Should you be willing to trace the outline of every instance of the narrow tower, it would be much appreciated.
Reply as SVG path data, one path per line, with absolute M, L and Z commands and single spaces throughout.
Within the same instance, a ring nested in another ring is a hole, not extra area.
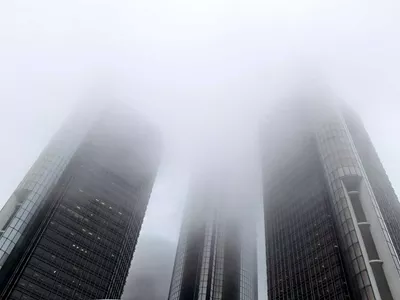
M 239 187 L 242 183 L 229 180 L 232 174 L 221 172 L 220 168 L 218 172 L 211 172 L 197 177 L 192 183 L 188 202 L 185 208 L 182 226 L 177 251 L 169 296 L 169 300 L 253 300 L 257 299 L 256 241 L 254 212 L 252 202 Z

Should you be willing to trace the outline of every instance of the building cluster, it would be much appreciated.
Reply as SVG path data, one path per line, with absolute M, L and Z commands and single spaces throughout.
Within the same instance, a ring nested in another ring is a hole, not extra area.
M 241 189 L 241 170 L 235 164 L 216 166 L 212 172 L 197 172 L 192 181 L 184 213 L 169 292 L 167 300 L 261 300 L 258 295 L 259 284 L 258 264 L 266 264 L 267 298 L 271 300 L 400 300 L 400 204 L 370 139 L 358 115 L 346 104 L 326 101 L 303 100 L 282 102 L 266 120 L 261 123 L 258 143 L 261 155 L 266 261 L 261 261 L 257 244 L 257 204 Z M 97 108 L 84 108 L 73 114 L 52 139 L 0 212 L 0 299 L 16 300 L 119 299 L 122 294 L 161 157 L 161 139 L 157 130 L 139 115 L 121 103 L 109 103 Z

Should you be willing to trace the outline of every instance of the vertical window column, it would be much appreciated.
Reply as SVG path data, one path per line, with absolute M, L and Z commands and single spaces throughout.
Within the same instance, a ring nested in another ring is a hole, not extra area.
M 382 299 L 393 300 L 393 298 L 384 272 L 383 267 L 383 261 L 381 260 L 377 251 L 375 243 L 372 236 L 370 228 L 370 224 L 367 219 L 361 202 L 360 195 L 360 186 L 362 178 L 355 176 L 348 176 L 341 179 L 346 189 L 347 194 L 349 198 L 354 211 L 364 244 L 368 255 L 369 263 L 372 269 L 378 288 L 380 294 Z

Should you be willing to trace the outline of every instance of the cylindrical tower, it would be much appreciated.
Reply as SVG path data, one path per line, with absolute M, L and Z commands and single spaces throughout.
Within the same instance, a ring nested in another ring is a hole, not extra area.
M 353 283 L 352 289 L 358 299 L 400 299 L 400 287 L 398 283 L 400 276 L 399 260 L 371 184 L 344 117 L 342 107 L 332 102 L 321 105 L 316 118 L 316 132 L 321 160 L 324 167 L 326 180 L 329 186 L 340 243 L 346 262 L 347 270 Z
M 223 175 L 216 177 L 214 173 L 205 180 L 199 178 L 193 185 L 184 213 L 183 221 L 177 251 L 169 296 L 169 300 L 255 300 L 257 295 L 256 272 L 256 246 L 255 219 L 251 217 L 252 205 L 242 205 L 247 201 L 251 203 L 250 199 L 242 198 L 237 184 L 224 180 L 228 177 Z

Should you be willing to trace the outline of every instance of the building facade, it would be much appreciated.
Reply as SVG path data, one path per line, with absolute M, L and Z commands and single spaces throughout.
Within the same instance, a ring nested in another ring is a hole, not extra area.
M 42 299 L 86 299 L 117 298 L 121 296 L 159 163 L 160 141 L 156 131 L 130 109 L 122 104 L 109 103 L 101 108 L 82 109 L 72 116 L 54 137 L 24 178 L 0 213 L 0 283 L 1 299 L 25 300 Z
M 263 154 L 263 174 L 267 267 L 268 299 L 364 299 L 400 299 L 398 245 L 400 212 L 400 205 L 370 140 L 360 120 L 348 106 L 334 102 L 301 101 L 286 103 L 265 125 L 262 136 Z
M 243 198 L 234 192 L 234 184 L 221 183 L 220 178 L 226 178 L 227 176 L 216 177 L 215 173 L 204 180 L 197 180 L 191 189 L 188 203 L 185 208 L 169 295 L 169 300 L 257 300 L 256 238 L 254 218 L 251 218 L 251 210 L 242 209 L 244 202 L 252 200 Z

